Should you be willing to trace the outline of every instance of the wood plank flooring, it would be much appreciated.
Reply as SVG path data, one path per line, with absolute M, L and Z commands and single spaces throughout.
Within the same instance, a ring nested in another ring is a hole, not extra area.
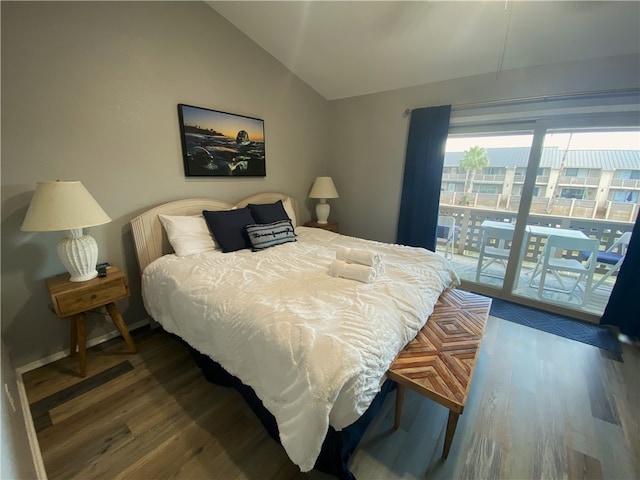
M 464 413 L 460 418 L 448 460 L 440 459 L 448 409 L 407 390 L 400 430 L 393 431 L 395 393 L 390 395 L 351 460 L 351 470 L 358 479 L 562 479 L 640 479 L 640 353 L 637 348 L 625 344 L 622 359 L 599 349 L 490 316 Z M 120 337 L 88 350 L 87 378 L 78 378 L 76 360 L 68 357 L 23 375 L 47 473 L 50 479 L 328 479 L 321 472 L 300 473 L 277 443 L 271 439 L 243 400 L 232 390 L 207 383 L 180 342 L 163 331 L 144 328 L 133 333 L 139 352 L 131 355 Z

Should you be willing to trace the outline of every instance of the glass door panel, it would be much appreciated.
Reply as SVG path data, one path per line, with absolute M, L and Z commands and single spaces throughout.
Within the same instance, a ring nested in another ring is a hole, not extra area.
M 638 214 L 640 187 L 640 131 L 592 131 L 579 130 L 548 131 L 545 136 L 529 210 L 526 214 L 523 240 L 512 294 L 536 301 L 598 315 L 603 313 L 625 253 L 631 231 Z
M 450 258 L 461 280 L 497 289 L 503 288 L 505 275 L 512 243 L 512 238 L 533 137 L 533 133 L 472 136 L 450 136 L 447 142 L 439 206 L 439 223 L 437 231 L 437 251 Z

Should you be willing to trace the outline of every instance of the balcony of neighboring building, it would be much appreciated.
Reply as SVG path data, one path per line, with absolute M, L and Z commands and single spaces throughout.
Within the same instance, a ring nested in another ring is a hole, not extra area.
M 573 176 L 563 176 L 558 176 L 558 185 L 563 186 L 588 186 L 597 187 L 600 182 L 600 176 L 581 177 Z
M 615 178 L 611 180 L 611 187 L 616 187 L 629 189 L 640 190 L 640 179 L 629 179 Z
M 530 209 L 531 213 L 553 215 L 561 217 L 569 217 L 597 219 L 614 221 L 635 222 L 640 210 L 640 204 L 636 201 L 624 201 L 606 200 L 600 203 L 593 199 L 573 198 L 556 198 L 541 196 L 534 196 Z M 520 204 L 521 195 L 506 195 L 499 193 L 491 193 L 452 191 L 442 191 L 440 195 L 440 206 L 466 206 L 474 208 L 502 209 L 508 212 L 517 212 Z

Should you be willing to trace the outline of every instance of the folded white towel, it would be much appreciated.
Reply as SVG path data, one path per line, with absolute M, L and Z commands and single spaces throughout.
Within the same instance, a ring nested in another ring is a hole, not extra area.
M 334 260 L 329 268 L 329 274 L 334 277 L 338 277 L 348 279 L 359 281 L 365 283 L 370 283 L 377 278 L 378 275 L 376 269 L 368 266 L 354 263 L 348 263 L 342 260 Z
M 378 253 L 366 250 L 354 249 L 339 246 L 336 251 L 336 259 L 345 261 L 351 263 L 356 263 L 372 267 L 378 270 L 382 265 L 382 255 Z

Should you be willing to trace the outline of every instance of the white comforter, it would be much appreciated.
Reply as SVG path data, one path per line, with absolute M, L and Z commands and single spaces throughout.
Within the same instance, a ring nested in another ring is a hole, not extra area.
M 436 301 L 443 290 L 458 283 L 458 278 L 445 258 L 424 249 L 366 241 L 318 229 L 297 227 L 297 241 L 253 253 L 249 249 L 231 253 L 210 252 L 183 258 L 168 254 L 149 265 L 143 273 L 142 294 L 148 313 L 167 330 L 178 335 L 199 351 L 209 356 L 252 388 L 277 421 L 281 442 L 290 458 L 303 472 L 312 469 L 330 424 L 339 430 L 353 423 L 366 409 L 379 390 L 387 369 L 396 355 L 416 334 L 432 311 Z M 385 273 L 370 284 L 329 276 L 328 271 L 338 245 L 375 251 L 383 255 Z

